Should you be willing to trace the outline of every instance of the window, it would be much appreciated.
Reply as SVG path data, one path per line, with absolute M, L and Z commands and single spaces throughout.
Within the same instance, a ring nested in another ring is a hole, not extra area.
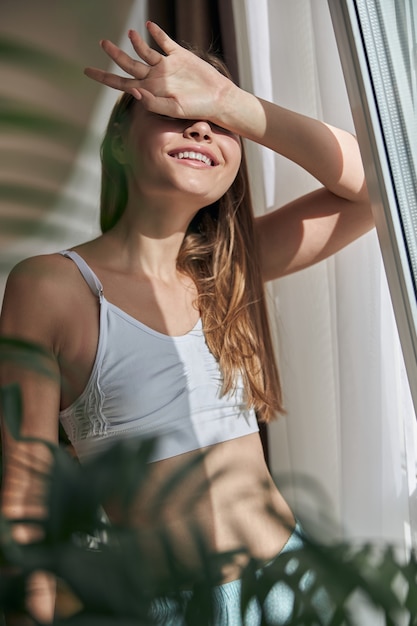
M 409 380 L 415 407 L 417 404 L 417 165 L 417 6 L 414 0 L 328 0 L 359 142 L 361 146 L 370 194 L 375 206 L 375 218 Z

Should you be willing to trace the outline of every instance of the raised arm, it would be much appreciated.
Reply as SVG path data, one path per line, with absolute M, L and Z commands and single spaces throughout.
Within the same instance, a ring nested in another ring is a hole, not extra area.
M 109 41 L 101 41 L 104 51 L 133 78 L 122 77 L 93 68 L 85 69 L 88 76 L 114 88 L 130 92 L 148 109 L 159 114 L 188 119 L 204 119 L 267 147 L 293 161 L 309 172 L 322 184 L 323 188 L 259 219 L 257 224 L 258 232 L 261 241 L 263 265 L 265 279 L 272 279 L 308 266 L 337 251 L 370 229 L 373 224 L 359 149 L 356 139 L 350 133 L 261 99 L 241 89 L 203 60 L 174 42 L 155 23 L 148 23 L 148 30 L 165 55 L 154 50 L 134 31 L 129 32 L 132 45 L 141 60 L 134 60 Z

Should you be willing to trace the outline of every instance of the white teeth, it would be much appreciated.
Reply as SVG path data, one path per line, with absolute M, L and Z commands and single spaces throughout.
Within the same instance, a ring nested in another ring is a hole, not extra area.
M 182 159 L 188 159 L 197 160 L 202 162 L 210 166 L 212 165 L 212 162 L 210 158 L 202 153 L 190 151 L 183 151 L 185 152 L 180 152 L 173 155 L 176 158 L 181 160 Z

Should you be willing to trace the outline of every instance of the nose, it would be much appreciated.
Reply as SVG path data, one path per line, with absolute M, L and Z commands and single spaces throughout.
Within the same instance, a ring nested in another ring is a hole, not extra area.
M 211 141 L 212 137 L 212 129 L 210 123 L 206 121 L 202 120 L 197 121 L 190 121 L 184 131 L 184 137 L 191 138 L 197 141 Z

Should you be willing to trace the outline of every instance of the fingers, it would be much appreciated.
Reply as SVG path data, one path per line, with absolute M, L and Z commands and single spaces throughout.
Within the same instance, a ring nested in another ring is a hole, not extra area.
M 153 66 L 157 65 L 161 59 L 161 55 L 158 51 L 151 48 L 135 30 L 129 30 L 128 34 L 133 47 L 138 56 L 145 61 L 148 65 Z
M 139 57 L 152 66 L 157 65 L 161 59 L 161 54 L 156 50 L 150 47 L 140 35 L 135 30 L 129 30 L 129 37 L 134 48 Z M 174 41 L 155 23 L 148 21 L 147 26 L 149 32 L 157 45 L 168 55 L 175 51 L 178 47 L 178 44 Z
M 174 52 L 179 46 L 176 42 L 169 37 L 158 25 L 153 22 L 148 21 L 146 25 L 149 32 L 154 40 L 161 49 L 168 55 Z
M 134 79 L 125 78 L 102 70 L 97 68 L 89 67 L 84 68 L 84 74 L 88 77 L 98 82 L 115 89 L 131 93 L 137 97 L 137 95 L 132 92 L 137 91 L 138 81 Z M 140 100 L 140 93 L 139 98 Z
M 135 60 L 117 46 L 108 40 L 103 40 L 99 43 L 105 52 L 119 67 L 133 78 L 122 77 L 117 75 L 97 68 L 89 67 L 85 68 L 84 74 L 92 79 L 115 89 L 131 93 L 138 99 L 142 99 L 142 91 L 140 88 L 140 81 L 147 78 L 152 66 L 156 66 L 164 57 L 156 50 L 150 47 L 140 35 L 135 30 L 130 30 L 128 34 L 133 47 L 142 61 Z M 148 22 L 147 27 L 154 40 L 158 45 L 167 55 L 175 51 L 179 46 L 158 26 L 152 22 Z M 145 96 L 146 100 L 151 99 L 147 91 Z
M 102 48 L 111 59 L 123 70 L 136 78 L 140 79 L 146 77 L 149 67 L 141 62 L 133 59 L 109 40 L 102 40 L 100 44 Z

